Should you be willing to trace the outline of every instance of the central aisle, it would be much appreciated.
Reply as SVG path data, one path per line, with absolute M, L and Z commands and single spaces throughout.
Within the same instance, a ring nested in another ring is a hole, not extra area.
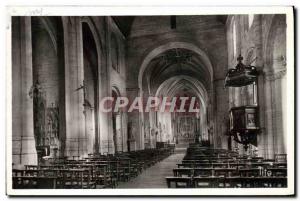
M 148 168 L 141 173 L 138 177 L 132 179 L 128 182 L 121 183 L 116 187 L 119 188 L 167 188 L 167 184 L 165 178 L 169 176 L 173 176 L 173 168 L 177 168 L 177 163 L 181 163 L 182 160 L 184 156 L 184 153 L 176 153 L 175 151 L 175 153 L 162 161 L 149 168 Z

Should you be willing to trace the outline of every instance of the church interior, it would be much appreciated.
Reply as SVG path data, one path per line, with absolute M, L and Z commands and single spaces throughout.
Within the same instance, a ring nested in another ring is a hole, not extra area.
M 160 16 L 15 16 L 11 18 L 12 76 L 12 180 L 13 188 L 17 189 L 56 188 L 86 189 L 115 188 L 246 188 L 287 187 L 286 68 L 286 16 L 282 14 L 246 14 L 244 15 L 190 15 Z M 113 104 L 120 97 L 127 97 L 130 103 L 138 96 L 145 100 L 151 97 L 168 97 L 170 102 L 173 97 L 185 97 L 186 103 L 190 103 L 196 99 L 196 112 L 176 112 L 179 109 L 177 103 L 175 112 L 157 110 L 136 110 L 131 112 L 118 108 L 108 112 L 101 109 L 102 100 L 111 96 Z

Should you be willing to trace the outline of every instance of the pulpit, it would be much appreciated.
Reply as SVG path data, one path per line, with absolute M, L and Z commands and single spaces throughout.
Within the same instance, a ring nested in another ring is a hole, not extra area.
M 235 107 L 231 108 L 229 113 L 230 125 L 230 131 L 235 132 L 241 132 L 247 130 L 252 131 L 250 130 L 255 130 L 259 129 L 258 124 L 258 107 L 256 106 L 243 106 L 239 107 Z
M 233 137 L 236 142 L 243 144 L 245 149 L 248 149 L 248 144 L 252 144 L 257 147 L 257 134 L 259 133 L 258 118 L 258 107 L 255 103 L 254 105 L 248 105 L 237 107 L 232 107 L 229 112 L 229 118 L 230 122 L 228 134 Z M 256 67 L 248 65 L 248 67 L 242 63 L 243 58 L 240 54 L 237 59 L 238 63 L 235 68 L 230 69 L 226 75 L 225 84 L 226 87 L 241 87 L 253 84 L 255 86 L 258 74 Z
M 234 136 L 234 140 L 245 145 L 250 144 L 257 146 L 257 141 L 256 143 L 257 136 L 258 130 L 259 132 L 258 121 L 258 107 L 256 106 L 243 106 L 239 107 L 232 107 L 229 113 L 230 124 L 230 128 L 229 130 L 230 134 Z

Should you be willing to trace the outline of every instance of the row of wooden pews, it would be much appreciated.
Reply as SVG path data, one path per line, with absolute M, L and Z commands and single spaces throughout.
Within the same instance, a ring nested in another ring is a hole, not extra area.
M 207 147 L 203 147 L 197 144 L 192 144 L 187 150 L 186 154 L 181 163 L 177 164 L 177 168 L 173 169 L 174 177 L 166 177 L 168 188 L 235 188 L 242 187 L 240 188 L 279 187 L 287 187 L 287 163 L 285 155 L 276 156 L 274 160 L 267 160 L 261 157 L 240 156 L 235 152 L 222 149 L 214 149 Z
M 26 165 L 21 169 L 16 169 L 14 167 L 12 172 L 13 188 L 18 189 L 32 189 L 36 188 L 49 189 L 88 188 L 86 189 L 95 188 L 115 188 L 120 181 L 127 181 L 139 175 L 142 171 L 167 157 L 173 153 L 174 149 L 170 147 L 166 148 L 158 149 L 150 149 L 128 152 L 121 152 L 113 155 L 89 154 L 88 157 L 80 158 L 77 155 L 70 158 L 57 158 L 52 160 L 46 165 Z

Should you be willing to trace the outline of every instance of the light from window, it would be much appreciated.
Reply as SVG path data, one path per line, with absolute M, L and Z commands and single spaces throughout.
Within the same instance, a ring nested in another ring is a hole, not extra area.
M 117 71 L 118 73 L 120 72 L 119 65 L 118 66 L 119 62 L 119 53 L 117 38 L 113 35 L 112 34 L 111 41 L 111 60 L 113 69 Z
M 252 15 L 248 15 L 248 27 L 250 30 L 251 25 L 252 26 L 254 18 L 254 17 L 253 13 Z
M 233 25 L 233 55 L 235 58 L 236 54 L 236 37 L 237 39 L 236 32 L 236 25 L 234 20 Z

